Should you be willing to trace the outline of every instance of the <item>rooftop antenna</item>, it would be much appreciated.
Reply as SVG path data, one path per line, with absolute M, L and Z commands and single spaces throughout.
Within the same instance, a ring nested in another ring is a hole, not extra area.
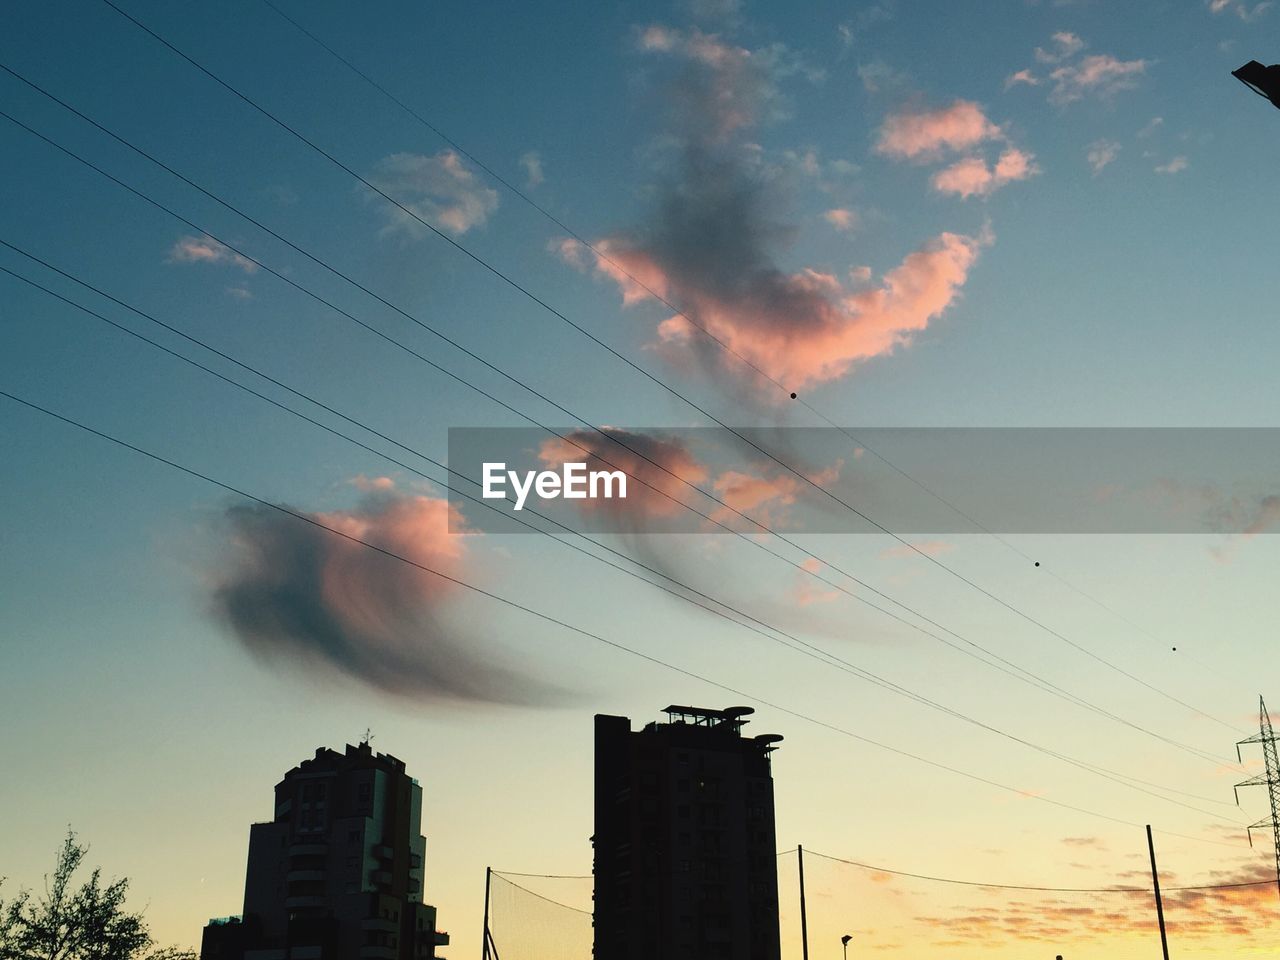
M 367 728 L 360 742 L 360 746 L 369 746 L 374 738 L 371 728 Z

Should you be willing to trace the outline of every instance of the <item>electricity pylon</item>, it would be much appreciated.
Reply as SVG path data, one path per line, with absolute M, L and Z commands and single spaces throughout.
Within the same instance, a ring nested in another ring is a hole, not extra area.
M 1260 695 L 1259 733 L 1237 743 L 1238 760 L 1242 760 L 1240 745 L 1258 743 L 1262 745 L 1265 767 L 1264 772 L 1236 785 L 1236 800 L 1239 805 L 1238 788 L 1250 786 L 1267 786 L 1271 810 L 1271 816 L 1247 827 L 1251 847 L 1253 829 L 1271 828 L 1275 848 L 1277 879 L 1277 888 L 1280 892 L 1280 756 L 1277 751 L 1277 739 L 1264 700 Z

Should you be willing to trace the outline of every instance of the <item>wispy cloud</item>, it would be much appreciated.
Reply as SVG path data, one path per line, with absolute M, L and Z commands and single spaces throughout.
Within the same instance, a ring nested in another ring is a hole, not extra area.
M 525 174 L 527 188 L 534 188 L 542 184 L 545 180 L 542 158 L 538 151 L 528 151 L 521 156 L 519 162 Z
M 434 155 L 396 153 L 385 158 L 376 165 L 369 180 L 418 217 L 439 229 L 459 236 L 484 224 L 499 205 L 498 193 L 484 184 L 454 150 L 444 150 Z M 369 200 L 385 210 L 388 220 L 382 232 L 417 239 L 429 232 L 418 219 L 370 192 Z
M 694 68 L 683 72 L 668 90 L 681 135 L 707 143 L 723 142 L 734 133 L 787 116 L 789 103 L 781 91 L 780 81 L 799 74 L 816 83 L 824 74 L 779 42 L 755 49 L 738 46 L 700 30 L 684 31 L 658 23 L 640 29 L 635 43 L 641 52 L 672 57 Z
M 730 524 L 738 513 L 744 514 L 767 526 L 775 525 L 781 512 L 795 503 L 800 489 L 800 481 L 790 475 L 770 475 L 762 470 L 757 473 L 730 470 L 718 475 L 713 482 L 713 487 L 717 495 L 727 506 L 718 508 L 712 515 L 713 519 Z
M 167 256 L 167 262 L 224 265 L 229 265 L 251 275 L 257 272 L 258 265 L 220 242 L 206 235 L 187 235 L 178 239 L 170 249 Z
M 465 571 L 468 537 L 449 530 L 466 530 L 464 521 L 444 498 L 402 495 L 375 483 L 376 491 L 355 509 L 303 514 L 315 522 L 309 524 L 264 505 L 235 505 L 225 512 L 226 557 L 212 584 L 210 602 L 213 613 L 254 656 L 284 669 L 317 671 L 349 677 L 383 692 L 417 700 L 436 699 L 532 704 L 559 699 L 557 690 L 502 663 L 481 631 L 467 631 L 464 618 L 450 616 L 463 588 L 354 542 L 352 537 L 455 577 Z
M 1108 98 L 1121 91 L 1135 87 L 1140 77 L 1146 72 L 1148 61 L 1144 59 L 1124 61 L 1107 54 L 1085 56 L 1076 63 L 1058 67 L 1049 74 L 1054 85 L 1050 97 L 1051 102 L 1064 105 L 1090 96 Z
M 975 900 L 915 920 L 936 932 L 935 944 L 1058 944 L 1066 942 L 1123 943 L 1135 936 L 1148 936 L 1151 928 L 1149 874 L 1142 870 L 1122 871 L 1116 881 L 1134 889 L 1087 898 L 1049 894 L 1010 897 L 1007 891 L 974 891 Z M 1254 943 L 1262 933 L 1271 934 L 1277 926 L 1273 911 L 1266 908 L 1275 901 L 1274 868 L 1269 875 L 1264 864 L 1251 863 L 1232 868 L 1210 870 L 1189 882 L 1167 872 L 1161 877 L 1167 926 L 1171 937 L 1213 945 Z M 1178 886 L 1220 885 L 1215 889 L 1182 889 Z M 1240 947 L 1218 952 L 1240 954 Z
M 857 225 L 858 219 L 855 212 L 846 208 L 833 208 L 824 212 L 823 216 L 826 221 L 838 231 L 845 232 L 852 231 Z
M 1266 13 L 1274 4 L 1268 0 L 1252 4 L 1236 0 L 1207 0 L 1207 5 L 1212 14 L 1233 13 L 1242 20 L 1246 22 L 1252 22 Z
M 1038 86 L 1042 81 L 1029 69 L 1023 68 L 1008 76 L 1004 82 L 1004 87 L 1006 90 L 1019 85 Z
M 1187 157 L 1182 155 L 1178 155 L 1164 163 L 1156 166 L 1154 170 L 1157 174 L 1166 175 L 1173 175 L 1186 170 L 1189 166 L 1189 161 Z
M 1163 125 L 1164 121 L 1163 117 L 1155 116 L 1145 124 L 1142 128 L 1137 131 L 1136 136 L 1141 139 L 1145 139 L 1150 137 L 1156 133 Z
M 1121 144 L 1111 140 L 1100 139 L 1090 144 L 1086 151 L 1086 159 L 1095 177 L 1116 159 L 1121 149 Z
M 1047 71 L 1042 77 L 1029 67 L 1021 69 L 1007 77 L 1004 85 L 1006 90 L 1019 85 L 1037 86 L 1046 82 L 1050 83 L 1049 101 L 1055 104 L 1063 105 L 1091 97 L 1105 99 L 1135 86 L 1150 64 L 1146 59 L 1122 60 L 1110 54 L 1081 55 L 1087 44 L 1074 33 L 1060 32 L 1054 34 L 1049 48 L 1037 47 L 1033 56 Z
M 1050 48 L 1037 47 L 1034 52 L 1035 59 L 1041 63 L 1054 64 L 1070 58 L 1084 49 L 1086 43 L 1074 33 L 1063 31 L 1052 34 Z

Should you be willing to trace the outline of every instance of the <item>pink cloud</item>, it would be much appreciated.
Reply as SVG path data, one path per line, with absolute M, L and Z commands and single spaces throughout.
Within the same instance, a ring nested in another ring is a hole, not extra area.
M 945 151 L 962 151 L 989 140 L 1003 139 L 1002 129 L 990 121 L 978 105 L 969 101 L 957 100 L 949 106 L 934 111 L 906 112 L 890 115 L 882 126 L 876 148 L 877 152 L 894 157 L 910 159 L 935 157 Z
M 967 157 L 936 173 L 931 180 L 934 189 L 943 193 L 951 193 L 966 198 L 973 196 L 987 196 L 1008 183 L 1028 179 L 1040 172 L 1032 154 L 1011 146 L 1003 152 L 991 168 L 981 157 Z
M 779 253 L 790 233 L 778 220 L 778 179 L 766 173 L 765 148 L 740 136 L 745 129 L 785 113 L 780 81 L 797 73 L 815 81 L 819 74 L 777 43 L 749 51 L 702 33 L 652 25 L 636 33 L 639 48 L 680 62 L 667 87 L 672 114 L 666 139 L 677 157 L 658 186 L 643 222 L 595 242 L 596 256 L 560 243 L 555 252 L 574 267 L 593 270 L 617 284 L 625 306 L 663 300 L 676 314 L 658 323 L 656 348 L 671 362 L 768 389 L 780 401 L 792 390 L 838 378 L 858 362 L 904 346 L 955 301 L 984 240 L 944 232 L 888 271 L 877 286 L 862 277 L 851 281 L 829 266 L 781 265 Z M 1003 135 L 973 104 L 961 101 L 934 114 L 892 117 L 885 123 L 882 148 L 893 156 L 923 157 L 935 149 Z M 800 151 L 782 155 L 798 169 L 820 174 L 824 167 L 815 153 Z M 857 222 L 853 211 L 840 206 L 825 214 L 836 229 L 852 228 Z M 764 376 L 786 384 L 782 393 L 766 384 Z M 726 351 L 712 346 L 703 331 L 720 341 Z
M 838 480 L 845 463 L 842 457 L 834 463 L 827 467 L 808 473 L 807 478 L 813 483 L 820 487 L 829 487 Z M 860 450 L 855 450 L 855 458 L 860 454 Z
M 840 595 L 839 591 L 824 587 L 809 577 L 803 577 L 797 584 L 793 593 L 794 602 L 801 607 L 806 607 L 821 603 L 828 603 L 839 599 Z
M 393 479 L 386 476 L 368 477 L 362 474 L 355 477 L 350 481 L 351 485 L 364 492 L 385 491 L 393 489 L 395 484 Z
M 773 526 L 782 509 L 795 503 L 800 481 L 788 475 L 771 477 L 749 474 L 738 471 L 726 471 L 715 479 L 713 486 L 717 496 L 728 506 L 718 508 L 712 515 L 713 519 L 729 525 L 739 512 L 765 526 Z
M 800 576 L 793 590 L 792 595 L 794 602 L 801 607 L 810 606 L 817 603 L 824 603 L 837 600 L 840 592 L 825 585 L 813 576 Z M 816 558 L 810 557 L 801 562 L 800 567 L 806 574 L 815 575 L 821 572 L 824 568 L 824 564 Z
M 700 485 L 708 479 L 708 471 L 681 442 L 603 426 L 600 433 L 584 430 L 545 440 L 539 449 L 538 458 L 549 467 L 558 468 L 568 462 L 586 462 L 589 470 L 620 470 L 628 476 L 627 497 L 577 501 L 581 509 L 606 511 L 640 521 L 649 518 L 664 518 L 679 514 L 686 504 L 697 505 L 704 498 L 691 487 Z
M 823 215 L 824 219 L 837 230 L 843 232 L 851 231 L 857 225 L 857 215 L 852 211 L 845 208 L 835 208 L 826 211 Z
M 944 233 L 906 257 L 900 265 L 886 273 L 878 286 L 860 290 L 845 287 L 832 275 L 804 271 L 788 274 L 770 271 L 757 278 L 745 277 L 738 291 L 719 291 L 695 278 L 667 271 L 644 251 L 608 248 L 614 264 L 597 258 L 597 269 L 617 282 L 628 305 L 646 300 L 651 295 L 621 273 L 619 265 L 664 298 L 683 304 L 686 312 L 733 350 L 775 379 L 796 389 L 841 377 L 857 362 L 888 354 L 906 344 L 954 303 L 981 249 L 991 239 Z M 685 346 L 699 336 L 679 314 L 662 321 L 658 327 L 659 341 L 670 347 Z
M 670 294 L 668 278 L 656 264 L 647 258 L 626 254 L 616 242 L 605 239 L 594 242 L 596 269 L 617 284 L 622 295 L 624 305 L 629 306 L 654 297 L 668 299 Z M 566 263 L 580 269 L 586 269 L 586 248 L 574 240 L 567 238 L 556 244 L 555 252 Z
M 224 264 L 233 266 L 249 275 L 255 273 L 259 267 L 256 263 L 209 236 L 186 235 L 178 239 L 170 249 L 167 259 L 170 263 Z

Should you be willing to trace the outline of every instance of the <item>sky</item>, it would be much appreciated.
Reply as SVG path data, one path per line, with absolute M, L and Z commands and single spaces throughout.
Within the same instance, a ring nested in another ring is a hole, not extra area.
M 607 427 L 649 444 L 648 430 L 726 425 L 849 428 L 792 474 L 767 456 L 710 464 L 692 447 L 658 447 L 660 460 L 713 492 L 725 509 L 784 524 L 799 483 L 855 503 L 864 460 L 857 427 L 1271 427 L 1279 423 L 1275 169 L 1280 116 L 1229 76 L 1246 60 L 1274 61 L 1280 9 L 1241 0 L 1122 4 L 1102 0 L 765 4 L 719 0 L 648 4 L 348 4 L 279 0 L 279 8 L 427 121 L 416 119 L 260 0 L 199 4 L 122 0 L 118 7 L 234 88 L 220 85 L 102 0 L 57 0 L 6 9 L 0 73 L 0 265 L 100 314 L 116 327 L 3 272 L 0 390 L 215 479 L 221 488 L 0 396 L 0 770 L 0 892 L 40 882 L 69 824 L 109 875 L 124 875 L 160 942 L 196 945 L 206 919 L 239 912 L 249 823 L 269 817 L 272 785 L 317 747 L 357 742 L 366 729 L 423 784 L 427 892 L 459 958 L 478 948 L 485 867 L 534 874 L 589 874 L 593 713 L 656 719 L 667 703 L 756 706 L 752 730 L 786 737 L 774 760 L 779 851 L 797 847 L 882 870 L 818 860 L 809 872 L 815 943 L 833 957 L 842 931 L 881 957 L 1025 956 L 1032 949 L 1124 958 L 1154 945 L 1149 902 L 1139 897 L 960 888 L 889 871 L 1017 886 L 1095 888 L 1143 884 L 1150 822 L 1167 887 L 1265 879 L 1274 862 L 1265 834 L 1250 849 L 1242 827 L 1265 816 L 1262 792 L 1230 789 L 1260 769 L 1256 752 L 1237 766 L 1234 743 L 1257 730 L 1257 696 L 1272 693 L 1275 489 L 1261 484 L 1248 502 L 1211 486 L 1222 465 L 1189 451 L 1182 509 L 1244 511 L 1240 532 L 1175 535 L 954 534 L 646 535 L 636 529 L 585 540 L 490 533 L 443 487 L 450 427 Z M 1179 956 L 1280 955 L 1274 886 L 1169 896 Z M 1019 739 L 1104 769 L 1106 777 L 858 678 L 854 665 Z M 535 615 L 308 526 L 275 504 L 536 611 Z M 632 559 L 746 615 L 716 616 L 650 584 Z M 364 449 L 125 332 L 132 331 L 354 438 Z M 782 856 L 784 954 L 798 957 L 790 858 Z M 542 893 L 589 906 L 589 887 L 568 880 Z M 929 464 L 929 484 L 946 496 L 947 464 Z

